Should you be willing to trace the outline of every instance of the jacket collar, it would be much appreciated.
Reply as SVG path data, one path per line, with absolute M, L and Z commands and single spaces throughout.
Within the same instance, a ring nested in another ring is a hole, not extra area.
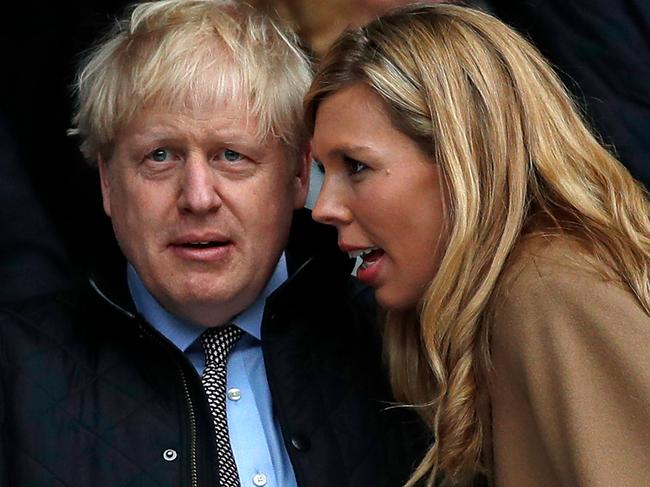
M 311 211 L 304 208 L 294 212 L 292 225 L 286 251 L 289 279 L 269 297 L 270 301 L 282 301 L 286 299 L 297 299 L 313 292 L 313 286 L 305 286 L 306 282 L 323 277 L 322 287 L 336 285 L 335 281 L 347 279 L 355 263 L 338 250 L 336 231 L 333 227 L 314 222 L 311 218 Z M 111 241 L 100 252 L 101 258 L 94 262 L 88 277 L 89 284 L 99 297 L 125 316 L 133 319 L 138 315 L 128 288 L 126 272 L 126 260 L 115 241 Z

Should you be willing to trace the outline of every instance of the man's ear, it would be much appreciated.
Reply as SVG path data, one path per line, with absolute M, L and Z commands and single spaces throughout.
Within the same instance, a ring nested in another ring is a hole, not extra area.
M 298 159 L 296 163 L 296 167 L 294 175 L 294 208 L 297 209 L 303 208 L 305 204 L 309 190 L 311 159 L 311 146 L 309 145 Z
M 100 178 L 100 182 L 102 197 L 103 208 L 107 216 L 111 217 L 111 206 L 110 201 L 111 187 L 110 178 L 108 172 L 107 163 L 101 155 L 97 155 L 97 159 Z

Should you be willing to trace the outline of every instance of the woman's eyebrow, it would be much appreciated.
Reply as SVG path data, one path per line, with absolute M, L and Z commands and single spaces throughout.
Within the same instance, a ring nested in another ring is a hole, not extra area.
M 334 157 L 343 155 L 351 153 L 362 156 L 371 156 L 375 154 L 375 152 L 371 146 L 359 144 L 351 143 L 342 143 L 331 149 L 328 153 L 329 157 Z

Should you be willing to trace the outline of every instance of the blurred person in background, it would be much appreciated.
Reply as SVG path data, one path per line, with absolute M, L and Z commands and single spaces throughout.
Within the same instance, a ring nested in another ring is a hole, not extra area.
M 316 59 L 320 58 L 339 34 L 347 28 L 360 26 L 391 9 L 417 2 L 413 0 L 324 0 L 315 2 L 310 0 L 250 0 L 251 5 L 272 16 L 278 16 L 290 22 L 302 40 L 304 45 L 312 52 Z M 487 4 L 482 0 L 470 0 L 470 4 L 487 9 Z M 417 3 L 442 3 L 442 0 L 426 0 Z M 452 0 L 447 3 L 460 3 Z
M 513 2 L 509 0 L 490 0 L 494 13 L 526 34 L 554 65 L 606 145 L 610 146 L 634 176 L 650 188 L 650 2 L 646 0 L 531 0 Z
M 401 401 L 418 411 L 436 438 L 408 485 L 470 486 L 486 482 L 497 487 L 596 486 L 640 486 L 650 479 L 650 370 L 647 345 L 650 340 L 650 205 L 642 186 L 598 141 L 581 117 L 562 83 L 537 50 L 521 36 L 496 18 L 473 9 L 450 5 L 421 5 L 397 10 L 339 38 L 322 60 L 306 99 L 306 120 L 313 133 L 313 157 L 324 170 L 324 183 L 312 216 L 338 228 L 340 249 L 363 260 L 356 276 L 374 289 L 378 303 L 387 311 L 384 338 L 394 391 Z

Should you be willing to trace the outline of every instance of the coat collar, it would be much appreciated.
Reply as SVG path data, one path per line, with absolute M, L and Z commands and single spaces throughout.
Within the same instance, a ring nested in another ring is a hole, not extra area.
M 329 282 L 322 282 L 323 286 L 330 285 L 332 278 L 347 279 L 355 263 L 336 248 L 337 237 L 335 228 L 314 222 L 311 218 L 311 211 L 304 208 L 294 212 L 292 225 L 286 251 L 289 279 L 269 297 L 269 301 L 280 302 L 287 299 L 296 299 L 313 292 L 312 286 L 305 286 L 306 282 L 314 280 L 320 274 Z M 100 298 L 124 315 L 130 318 L 136 318 L 137 312 L 128 288 L 126 274 L 126 261 L 115 240 L 104 246 L 100 252 L 101 257 L 96 260 L 88 273 L 88 282 Z

